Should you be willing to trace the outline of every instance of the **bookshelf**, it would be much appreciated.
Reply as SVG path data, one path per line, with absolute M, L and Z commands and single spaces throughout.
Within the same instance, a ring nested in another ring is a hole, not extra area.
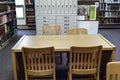
M 35 29 L 35 13 L 34 4 L 34 0 L 25 0 L 25 5 L 26 19 L 26 25 L 27 25 L 29 29 Z
M 13 0 L 0 0 L 0 49 L 4 47 L 17 33 L 17 23 L 16 14 L 15 5 L 15 1 Z
M 120 24 L 120 0 L 100 0 L 100 4 L 99 11 L 100 15 L 99 13 L 99 22 L 100 28 L 119 28 L 118 24 L 119 26 Z

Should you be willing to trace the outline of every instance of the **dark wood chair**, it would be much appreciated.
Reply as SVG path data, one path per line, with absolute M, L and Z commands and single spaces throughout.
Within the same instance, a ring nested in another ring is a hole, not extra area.
M 55 66 L 56 68 L 55 62 L 55 58 L 54 47 L 38 48 L 33 48 L 23 47 L 22 50 L 22 54 L 24 65 L 25 76 L 25 80 L 29 80 L 29 78 L 42 77 L 46 77 L 50 78 L 49 77 L 51 78 L 52 75 L 53 79 L 54 80 L 56 80 L 56 71 Z

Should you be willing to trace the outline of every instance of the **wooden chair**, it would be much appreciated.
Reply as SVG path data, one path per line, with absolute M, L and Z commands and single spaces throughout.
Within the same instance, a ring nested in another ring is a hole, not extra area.
M 89 76 L 88 78 L 94 79 L 95 80 L 99 80 L 100 66 L 101 60 L 102 46 L 94 46 L 92 47 L 71 47 L 70 50 L 70 58 L 69 56 L 70 61 L 68 67 L 69 68 L 68 75 L 68 80 L 72 80 L 72 75 L 80 75 L 78 76 L 82 75 Z M 82 78 L 84 77 L 80 77 L 78 78 Z M 84 78 L 86 78 L 85 76 Z
M 42 29 L 43 33 L 42 35 L 61 35 L 61 26 L 57 24 L 51 24 L 47 25 L 43 25 Z M 56 56 L 60 56 L 60 63 L 62 63 L 62 54 L 61 53 L 59 54 L 54 55 Z
M 120 62 L 116 62 L 118 61 L 114 62 L 108 62 L 107 65 L 106 76 L 106 80 L 120 80 Z
M 22 53 L 24 66 L 25 76 L 25 80 L 29 80 L 29 78 L 38 77 L 49 77 L 47 78 L 51 77 L 52 74 L 53 80 L 56 80 L 56 75 L 55 62 L 55 58 L 54 47 L 39 48 L 31 48 L 23 47 L 22 49 Z
M 59 25 L 52 24 L 48 25 L 43 25 L 42 29 L 43 33 L 42 35 L 61 35 L 61 26 Z
M 83 34 L 88 34 L 88 33 L 87 29 L 83 28 L 69 28 L 71 29 L 67 29 L 66 33 L 68 34 L 66 35 L 73 35 L 76 34 L 74 35 L 78 34 L 85 35 Z

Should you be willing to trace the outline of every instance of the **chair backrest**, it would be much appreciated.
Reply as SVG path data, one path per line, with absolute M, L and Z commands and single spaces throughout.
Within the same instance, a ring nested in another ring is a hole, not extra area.
M 69 35 L 73 34 L 71 35 L 76 34 L 74 35 L 78 34 L 85 35 L 83 34 L 88 34 L 88 33 L 87 29 L 83 28 L 69 28 L 71 29 L 67 29 L 66 34 Z
M 42 35 L 60 35 L 61 33 L 61 26 L 56 24 L 57 25 L 53 24 L 49 24 L 51 25 L 43 25 L 42 29 L 43 33 Z
M 74 47 L 74 46 L 70 48 L 70 58 L 69 56 L 70 60 L 70 65 L 69 63 L 70 67 L 70 68 L 73 72 L 71 73 L 76 74 L 84 74 L 82 75 L 87 74 L 95 74 L 99 77 L 100 64 L 101 60 L 102 46 L 98 46 L 84 47 Z M 78 71 L 80 72 L 77 72 Z
M 22 50 L 23 59 L 24 65 L 25 74 L 26 78 L 28 74 L 29 77 L 29 75 L 32 76 L 30 75 L 35 76 L 39 76 L 39 77 L 44 75 L 48 75 L 55 74 L 55 58 L 54 47 L 39 48 L 31 48 L 23 47 Z
M 118 61 L 114 62 L 108 62 L 107 65 L 106 78 L 106 80 L 120 80 L 120 62 L 116 62 Z

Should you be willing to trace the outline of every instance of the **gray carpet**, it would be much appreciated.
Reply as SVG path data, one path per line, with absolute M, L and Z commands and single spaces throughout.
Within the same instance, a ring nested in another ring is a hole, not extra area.
M 99 32 L 101 34 L 106 38 L 113 44 L 116 46 L 116 61 L 120 61 L 120 29 L 100 29 Z
M 21 37 L 23 35 L 35 35 L 36 31 L 35 33 L 35 30 L 18 30 L 18 36 L 13 39 L 10 43 L 1 50 L 0 51 L 0 80 L 13 80 L 13 73 L 12 62 L 11 53 L 11 49 L 14 45 Z M 116 46 L 116 60 L 119 61 L 120 61 L 120 35 L 119 35 L 120 33 L 120 29 L 100 29 L 99 32 L 101 34 L 105 37 Z M 57 80 L 65 80 L 67 79 L 65 74 L 68 74 L 66 73 L 65 73 L 63 69 L 61 69 L 61 68 L 56 71 L 60 72 L 59 75 L 58 77 L 57 75 Z M 64 67 L 63 65 L 62 67 Z

